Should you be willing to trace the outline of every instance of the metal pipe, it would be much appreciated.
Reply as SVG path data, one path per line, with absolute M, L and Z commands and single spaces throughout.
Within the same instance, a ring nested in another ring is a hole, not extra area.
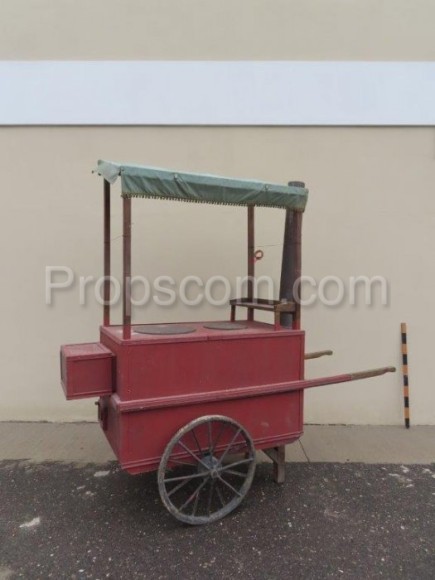
M 254 288 L 255 266 L 255 206 L 248 206 L 247 211 L 247 215 L 248 221 L 247 225 L 248 233 L 248 258 L 247 270 L 248 274 L 247 295 L 249 301 L 252 301 L 254 297 Z M 254 318 L 254 311 L 252 308 L 248 308 L 248 321 L 252 321 Z
M 123 339 L 130 339 L 131 335 L 131 198 L 125 197 L 123 199 Z
M 110 326 L 110 286 L 111 264 L 111 216 L 110 193 L 110 183 L 106 180 L 104 180 L 104 275 L 103 298 L 103 326 Z

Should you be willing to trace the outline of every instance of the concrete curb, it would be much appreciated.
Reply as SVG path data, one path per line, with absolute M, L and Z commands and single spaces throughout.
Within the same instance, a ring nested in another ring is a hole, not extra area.
M 351 462 L 374 463 L 425 464 L 435 462 L 435 426 L 416 426 L 408 430 L 398 426 L 340 426 L 306 425 L 304 436 L 296 443 L 286 447 L 286 462 Z M 35 462 L 56 461 L 68 463 L 104 463 L 116 459 L 97 423 L 51 423 L 29 422 L 0 422 L 0 460 L 29 460 Z M 265 460 L 264 455 L 260 453 L 259 460 Z

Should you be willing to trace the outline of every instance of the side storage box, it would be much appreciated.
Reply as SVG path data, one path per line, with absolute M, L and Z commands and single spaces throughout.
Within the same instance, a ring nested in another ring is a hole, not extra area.
M 110 350 L 100 343 L 87 343 L 81 344 L 65 345 L 61 347 L 60 355 L 61 363 L 61 379 L 62 385 L 65 395 L 68 400 L 73 399 L 111 395 L 113 388 L 113 367 L 114 355 Z

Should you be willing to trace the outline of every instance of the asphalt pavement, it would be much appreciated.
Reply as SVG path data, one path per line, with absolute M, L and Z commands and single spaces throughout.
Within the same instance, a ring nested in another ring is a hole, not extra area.
M 115 462 L 79 464 L 60 462 L 32 462 L 21 460 L 2 460 L 0 464 L 0 579 L 130 579 L 134 578 L 167 579 L 237 578 L 250 579 L 390 578 L 431 579 L 435 578 L 435 464 L 419 465 L 305 462 L 287 463 L 287 480 L 281 487 L 272 481 L 270 464 L 259 464 L 252 489 L 240 508 L 221 521 L 208 526 L 192 527 L 179 523 L 162 506 L 158 493 L 155 474 L 132 476 L 121 471 Z

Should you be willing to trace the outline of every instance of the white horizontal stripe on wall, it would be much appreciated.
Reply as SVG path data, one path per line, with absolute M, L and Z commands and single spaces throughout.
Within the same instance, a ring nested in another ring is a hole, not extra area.
M 0 61 L 0 125 L 288 125 L 435 125 L 435 62 L 360 62 L 208 61 Z

